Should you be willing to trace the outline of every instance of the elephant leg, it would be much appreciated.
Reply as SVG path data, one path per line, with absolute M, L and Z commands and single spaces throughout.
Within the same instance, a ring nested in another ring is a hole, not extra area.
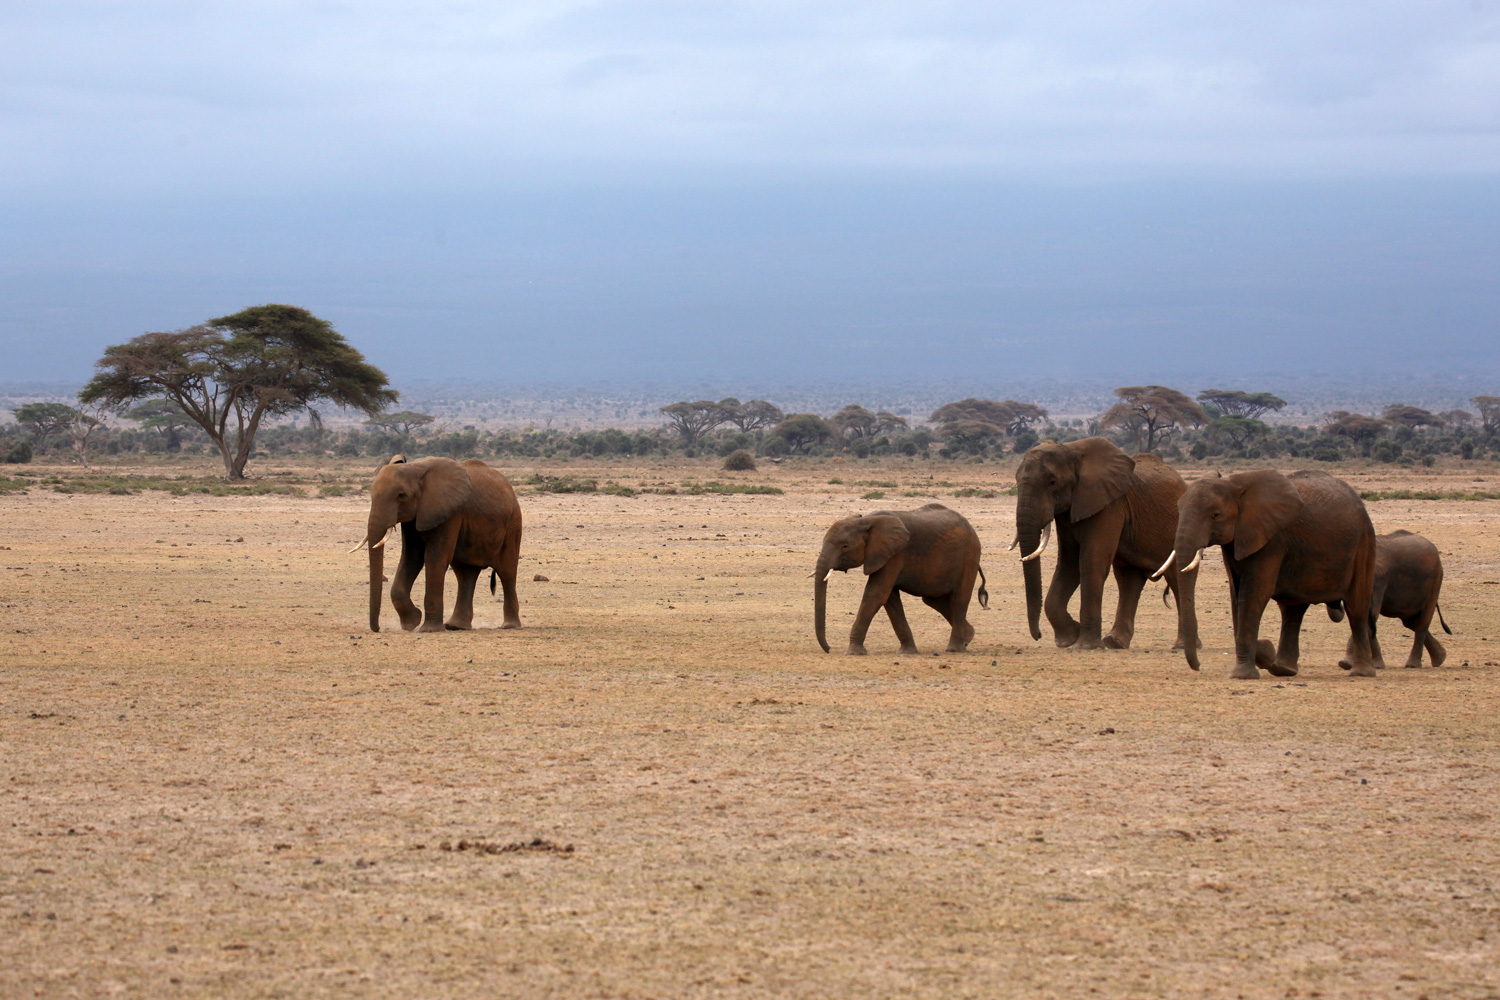
M 1056 646 L 1065 649 L 1077 642 L 1080 634 L 1079 623 L 1073 620 L 1067 609 L 1068 604 L 1079 585 L 1079 570 L 1076 558 L 1076 546 L 1068 553 L 1059 539 L 1057 564 L 1044 601 L 1044 611 L 1053 630 Z
M 914 655 L 918 653 L 914 638 L 905 614 L 899 590 L 893 588 L 884 606 L 891 624 L 900 644 L 900 653 Z
M 1119 595 L 1115 619 L 1110 631 L 1103 639 L 1104 647 L 1114 649 L 1128 649 L 1134 635 L 1134 623 L 1141 595 L 1147 580 L 1147 574 L 1136 567 L 1117 562 L 1114 567 L 1114 575 Z
M 1079 554 L 1080 599 L 1079 636 L 1076 642 L 1076 648 L 1091 649 L 1105 648 L 1102 638 L 1102 602 L 1104 586 L 1111 568 L 1112 553 L 1102 553 L 1099 545 L 1080 544 L 1078 548 Z
M 851 630 L 847 655 L 867 655 L 864 643 L 871 623 L 875 615 L 889 600 L 894 590 L 895 572 L 890 572 L 887 567 L 868 578 L 854 625 Z
M 503 611 L 504 619 L 501 627 L 505 629 L 520 628 L 519 601 L 516 583 L 519 557 L 519 539 L 507 542 L 502 551 L 495 567 L 503 592 Z
M 1231 674 L 1233 679 L 1256 679 L 1260 676 L 1256 660 L 1267 661 L 1266 651 L 1260 648 L 1259 633 L 1260 620 L 1274 590 L 1275 579 L 1279 566 L 1256 565 L 1240 574 L 1235 586 L 1234 615 L 1236 662 Z
M 407 530 L 410 525 L 403 524 L 402 555 L 391 583 L 390 596 L 403 630 L 410 631 L 421 625 L 422 615 L 410 598 L 410 591 L 424 563 L 425 541 L 413 530 Z
M 456 541 L 456 534 L 448 537 L 429 538 L 424 563 L 424 588 L 423 621 L 417 630 L 423 632 L 440 632 L 446 630 L 443 622 L 444 588 L 445 577 L 449 568 Z
M 473 601 L 477 581 L 483 567 L 462 565 L 452 567 L 458 582 L 455 607 L 445 624 L 447 630 L 470 630 L 473 625 Z
M 1435 637 L 1429 628 L 1428 630 L 1424 630 L 1422 641 L 1430 658 L 1433 667 L 1440 667 L 1446 659 L 1446 650 Z
M 1278 647 L 1271 663 L 1265 665 L 1267 670 L 1275 676 L 1295 676 L 1299 669 L 1300 647 L 1300 630 L 1309 604 L 1280 603 L 1281 621 L 1281 633 Z

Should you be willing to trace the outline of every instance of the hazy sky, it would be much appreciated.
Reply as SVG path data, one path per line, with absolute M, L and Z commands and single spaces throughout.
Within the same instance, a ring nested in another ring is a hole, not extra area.
M 1312 366 L 1323 372 L 1500 371 L 1500 3 L 1493 0 L 1383 2 L 817 3 L 805 2 L 199 3 L 3 3 L 0 19 L 0 382 L 85 378 L 104 345 L 273 300 L 303 305 L 329 320 L 395 378 L 544 379 L 923 377 L 1259 372 Z

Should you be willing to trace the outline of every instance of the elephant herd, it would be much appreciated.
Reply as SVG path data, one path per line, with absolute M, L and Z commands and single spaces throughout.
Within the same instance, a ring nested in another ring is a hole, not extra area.
M 1218 545 L 1227 571 L 1235 647 L 1234 678 L 1257 678 L 1262 667 L 1278 677 L 1298 673 L 1300 627 L 1309 605 L 1324 604 L 1333 621 L 1348 620 L 1351 634 L 1340 666 L 1355 676 L 1373 676 L 1384 664 L 1375 630 L 1378 616 L 1397 618 L 1416 635 L 1406 666 L 1420 667 L 1424 649 L 1436 667 L 1447 655 L 1429 629 L 1434 616 L 1452 634 L 1437 607 L 1444 570 L 1432 542 L 1404 530 L 1377 536 L 1362 500 L 1346 483 L 1323 472 L 1258 470 L 1200 479 L 1190 484 L 1153 454 L 1129 455 L 1103 437 L 1063 443 L 1048 441 L 1028 450 L 1017 470 L 1015 547 L 1021 549 L 1028 626 L 1037 640 L 1044 611 L 1058 647 L 1124 649 L 1131 644 L 1140 597 L 1147 580 L 1164 578 L 1178 605 L 1176 643 L 1194 670 L 1200 668 L 1196 581 L 1205 548 Z M 522 518 L 514 491 L 502 475 L 482 462 L 431 458 L 410 462 L 398 455 L 375 475 L 365 542 L 370 548 L 370 628 L 378 632 L 385 534 L 399 523 L 404 546 L 390 593 L 403 628 L 434 631 L 471 628 L 476 581 L 487 567 L 504 588 L 504 628 L 520 626 L 516 582 Z M 859 567 L 868 579 L 845 651 L 860 656 L 874 615 L 884 607 L 904 654 L 917 652 L 900 594 L 915 596 L 944 616 L 950 627 L 947 651 L 965 651 L 975 632 L 966 615 L 972 596 L 988 607 L 979 536 L 965 517 L 935 502 L 912 511 L 881 511 L 837 521 L 826 533 L 815 567 L 815 636 L 826 653 L 827 583 L 833 572 Z M 1281 609 L 1281 635 L 1276 646 L 1259 638 L 1260 619 L 1272 599 Z M 1103 633 L 1102 601 L 1105 578 L 1113 573 L 1119 595 L 1113 624 Z M 459 581 L 455 610 L 443 621 L 443 581 L 450 567 Z M 1056 567 L 1043 597 L 1040 557 L 1055 533 Z M 410 588 L 421 570 L 427 574 L 422 612 L 410 600 Z M 1076 621 L 1068 610 L 1075 591 L 1080 597 Z

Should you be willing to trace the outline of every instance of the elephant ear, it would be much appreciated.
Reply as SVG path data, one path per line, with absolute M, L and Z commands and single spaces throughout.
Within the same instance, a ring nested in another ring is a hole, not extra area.
M 892 514 L 871 515 L 863 569 L 864 575 L 872 575 L 884 567 L 889 560 L 905 549 L 910 537 L 909 531 L 903 522 Z
M 1075 524 L 1096 514 L 1108 504 L 1127 492 L 1134 478 L 1135 461 L 1118 447 L 1103 437 L 1094 437 L 1066 445 L 1073 451 L 1077 465 L 1077 481 L 1073 490 L 1070 517 Z
M 1272 469 L 1233 474 L 1226 478 L 1237 487 L 1239 512 L 1235 527 L 1234 558 L 1241 561 L 1256 552 L 1294 520 L 1305 504 L 1301 494 L 1287 477 Z
M 429 531 L 446 521 L 460 510 L 472 495 L 472 485 L 468 472 L 458 463 L 448 458 L 431 458 L 409 463 L 412 468 L 421 469 L 421 493 L 414 520 L 417 531 Z

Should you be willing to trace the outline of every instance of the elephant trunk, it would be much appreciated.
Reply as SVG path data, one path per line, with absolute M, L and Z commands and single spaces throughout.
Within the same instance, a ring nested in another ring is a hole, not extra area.
M 815 634 L 818 642 L 825 653 L 830 652 L 830 647 L 826 639 L 826 618 L 828 578 L 831 571 L 829 557 L 825 554 L 819 556 L 814 573 L 815 581 L 814 607 L 815 615 Z
M 1019 550 L 1023 556 L 1037 551 L 1041 545 L 1043 528 L 1051 523 L 1050 504 L 1044 506 L 1040 501 L 1023 495 L 1018 504 L 1016 516 L 1016 534 Z M 1029 630 L 1033 639 L 1038 640 L 1042 637 L 1040 618 L 1043 606 L 1043 596 L 1041 566 L 1039 557 L 1022 562 Z
M 372 632 L 380 632 L 379 623 L 384 579 L 383 568 L 384 545 L 378 543 L 371 546 L 369 552 L 369 625 Z
M 1177 586 L 1177 598 L 1179 622 L 1179 632 L 1187 662 L 1191 669 L 1195 671 L 1200 670 L 1198 624 L 1196 612 L 1196 584 L 1199 574 L 1196 569 L 1190 572 L 1181 573 L 1178 577 Z M 1178 559 L 1183 559 L 1180 553 Z
M 369 625 L 372 632 L 380 632 L 379 623 L 383 584 L 385 580 L 383 569 L 383 558 L 386 535 L 392 524 L 387 524 L 372 511 L 367 526 L 366 543 L 369 549 Z

